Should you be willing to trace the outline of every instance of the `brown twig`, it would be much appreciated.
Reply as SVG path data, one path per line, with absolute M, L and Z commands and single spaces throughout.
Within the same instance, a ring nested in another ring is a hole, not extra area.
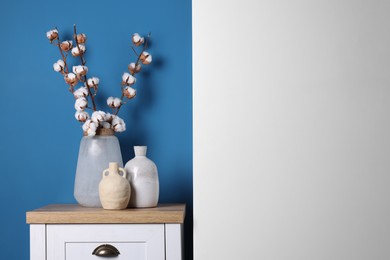
M 64 71 L 60 73 L 62 73 L 64 75 L 69 73 L 69 71 L 67 61 L 67 54 L 66 56 L 61 48 L 61 42 L 59 32 L 58 33 L 57 40 L 57 44 L 56 44 L 58 48 L 61 55 L 62 59 L 64 63 Z M 67 84 L 69 85 L 68 91 L 72 93 L 74 92 L 74 88 L 71 84 Z M 58 31 L 57 27 L 54 28 Z
M 67 57 L 65 55 L 62 50 L 60 45 L 61 43 L 59 32 L 58 33 L 57 40 L 57 44 L 56 44 L 59 49 L 61 55 L 65 65 L 64 70 L 65 68 L 65 73 L 68 74 L 69 72 L 68 66 L 66 60 Z M 58 31 L 57 27 L 54 28 Z
M 77 37 L 76 24 L 74 24 L 74 37 L 76 44 L 77 47 L 79 51 L 79 55 L 81 62 L 83 66 L 87 63 L 86 62 L 83 57 L 84 53 L 82 53 L 78 42 Z M 88 92 L 89 95 L 92 102 L 94 112 L 95 111 L 97 111 L 95 101 L 89 86 L 88 85 L 87 78 L 85 74 L 83 77 L 84 82 L 86 85 Z
M 136 56 L 140 56 L 139 55 L 136 51 L 134 47 L 133 46 L 131 47 Z
M 140 62 L 140 58 L 142 54 L 146 49 L 151 35 L 151 33 L 149 33 L 145 42 L 143 46 L 143 48 L 140 54 L 137 54 L 132 45 L 133 52 L 134 51 L 138 56 L 135 64 L 135 68 L 134 71 L 130 74 L 133 76 L 135 75 L 137 66 L 138 66 Z M 121 86 L 122 91 L 121 100 L 121 104 L 117 109 L 114 115 L 116 115 L 118 114 L 121 107 L 122 107 L 124 96 L 123 89 L 124 91 L 123 84 L 122 82 L 122 88 Z

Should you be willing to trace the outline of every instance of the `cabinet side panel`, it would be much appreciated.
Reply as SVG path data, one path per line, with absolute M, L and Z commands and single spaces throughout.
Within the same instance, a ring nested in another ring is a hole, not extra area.
M 43 224 L 31 224 L 30 227 L 30 260 L 46 260 L 46 226 Z
M 183 258 L 183 254 L 182 250 L 183 246 L 182 225 L 180 224 L 166 224 L 165 227 L 166 250 L 166 260 L 182 260 Z

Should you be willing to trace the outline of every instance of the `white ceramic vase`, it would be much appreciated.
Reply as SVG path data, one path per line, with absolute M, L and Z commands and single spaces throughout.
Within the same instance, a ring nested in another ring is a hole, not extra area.
M 99 197 L 99 184 L 103 170 L 106 169 L 109 162 L 118 162 L 119 167 L 123 167 L 122 157 L 119 142 L 113 131 L 109 129 L 103 129 L 106 131 L 101 131 L 95 136 L 86 136 L 82 137 L 80 144 L 74 188 L 74 194 L 75 198 L 80 205 L 87 207 L 102 207 Z
M 143 208 L 146 207 L 156 207 L 158 203 L 159 193 L 159 185 L 158 172 L 155 163 L 146 157 L 147 146 L 134 146 L 135 157 L 126 163 L 125 168 L 128 175 L 128 179 L 131 185 L 131 196 L 129 204 L 129 207 Z
M 119 168 L 117 162 L 109 162 L 109 168 L 103 171 L 102 179 L 99 184 L 99 195 L 102 206 L 105 209 L 118 209 L 116 210 L 127 208 L 129 201 L 131 193 L 131 188 L 129 183 L 126 177 L 126 172 L 123 168 Z M 119 172 L 123 172 L 121 176 Z

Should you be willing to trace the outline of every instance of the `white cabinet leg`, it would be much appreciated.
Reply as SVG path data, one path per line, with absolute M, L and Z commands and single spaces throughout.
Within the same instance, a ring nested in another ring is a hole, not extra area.
M 165 231 L 166 247 L 165 245 L 166 253 L 166 260 L 182 260 L 183 258 L 183 250 L 182 252 L 183 244 L 183 228 L 182 224 L 165 224 Z
M 46 237 L 46 228 L 45 224 L 30 224 L 30 260 L 46 260 Z

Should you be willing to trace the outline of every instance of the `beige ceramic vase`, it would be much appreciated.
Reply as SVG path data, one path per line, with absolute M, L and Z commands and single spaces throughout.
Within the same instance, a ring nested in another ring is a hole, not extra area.
M 102 206 L 105 209 L 122 209 L 126 208 L 129 202 L 131 193 L 131 188 L 129 183 L 126 177 L 126 171 L 122 168 L 118 168 L 118 163 L 114 162 L 109 162 L 109 168 L 103 171 L 103 175 L 102 179 L 99 184 L 99 195 Z M 119 172 L 123 173 L 121 176 Z

